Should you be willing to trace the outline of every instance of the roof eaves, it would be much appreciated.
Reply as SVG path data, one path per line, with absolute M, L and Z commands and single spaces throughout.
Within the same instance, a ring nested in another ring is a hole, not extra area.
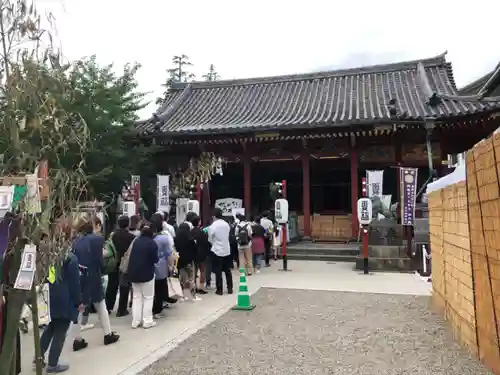
M 486 74 L 475 80 L 462 87 L 457 91 L 460 92 L 458 93 L 463 92 L 467 93 L 474 92 L 477 94 L 484 85 L 488 80 L 492 73 L 491 71 Z
M 491 74 L 489 78 L 484 84 L 481 88 L 478 93 L 481 97 L 484 97 L 490 93 L 492 88 L 495 89 L 492 86 L 497 84 L 500 77 L 500 62 L 496 67 L 490 74 Z
M 188 98 L 192 91 L 191 84 L 187 84 L 187 85 L 184 89 L 180 95 L 167 105 L 164 105 L 161 112 L 157 111 L 151 118 L 144 120 L 136 122 L 136 126 L 146 125 L 150 125 L 154 127 L 161 126 L 161 122 L 162 123 L 169 119 L 178 107 Z
M 438 104 L 443 100 L 457 101 L 466 102 L 484 102 L 493 103 L 498 102 L 500 105 L 500 97 L 487 97 L 481 92 L 471 95 L 452 95 L 432 90 L 424 65 L 421 63 L 417 63 L 417 78 L 425 95 L 427 98 L 427 105 L 434 106 Z M 500 63 L 497 69 L 498 73 L 497 77 L 500 78 Z M 452 70 L 448 74 L 453 74 Z M 454 85 L 454 81 L 450 83 Z M 451 70 L 451 63 L 449 68 Z
M 228 135 L 236 135 L 252 133 L 259 133 L 273 131 L 306 130 L 310 130 L 312 125 L 308 123 L 304 124 L 294 124 L 283 127 L 270 125 L 268 126 L 260 126 L 238 127 L 237 126 L 220 128 L 213 128 L 191 129 L 168 131 L 162 131 L 161 136 L 174 136 L 213 135 L 221 134 Z M 374 120 L 370 119 L 364 120 L 351 121 L 343 123 L 320 123 L 314 124 L 314 128 L 330 128 L 333 130 L 344 128 L 348 128 L 352 126 L 361 127 L 370 127 L 378 125 L 386 125 L 388 121 L 395 124 L 410 124 L 419 125 L 424 123 L 425 119 L 420 117 L 416 118 L 404 118 L 396 117 L 392 119 L 387 118 Z

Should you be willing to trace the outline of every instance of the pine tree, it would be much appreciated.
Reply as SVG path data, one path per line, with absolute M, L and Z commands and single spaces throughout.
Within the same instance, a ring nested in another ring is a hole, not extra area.
M 203 79 L 210 82 L 212 81 L 216 81 L 220 79 L 220 75 L 218 74 L 214 65 L 215 64 L 210 64 L 208 73 L 204 75 L 203 74 Z
M 163 86 L 166 90 L 165 91 L 162 98 L 157 98 L 156 103 L 161 104 L 165 99 L 171 87 L 174 82 L 187 82 L 191 81 L 195 78 L 195 74 L 191 73 L 187 68 L 193 65 L 190 61 L 187 55 L 181 54 L 183 55 L 177 55 L 172 58 L 172 63 L 173 67 L 167 70 L 167 80 Z

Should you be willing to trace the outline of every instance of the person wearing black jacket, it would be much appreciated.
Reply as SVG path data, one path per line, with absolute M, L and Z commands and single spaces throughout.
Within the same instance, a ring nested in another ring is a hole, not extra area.
M 177 265 L 179 274 L 179 281 L 183 290 L 184 299 L 191 301 L 196 300 L 194 297 L 194 286 L 195 269 L 194 262 L 197 256 L 197 246 L 195 240 L 191 231 L 193 227 L 192 223 L 189 221 L 185 221 L 178 227 L 174 241 L 176 250 L 179 254 L 179 257 Z
M 119 270 L 120 261 L 132 242 L 135 238 L 135 235 L 129 230 L 130 220 L 128 216 L 120 216 L 118 219 L 118 227 L 116 231 L 110 235 L 117 253 L 117 262 L 116 269 L 108 275 L 108 282 L 105 299 L 108 311 L 113 311 L 115 305 L 118 288 L 120 291 L 119 302 L 116 317 L 121 317 L 129 315 L 127 308 L 130 286 L 128 282 L 122 279 Z
M 127 279 L 132 283 L 133 293 L 132 316 L 132 328 L 137 328 L 142 325 L 145 329 L 153 327 L 157 324 L 153 319 L 153 308 L 155 284 L 155 264 L 159 262 L 158 251 L 158 247 L 153 238 L 154 234 L 152 228 L 148 226 L 143 226 L 140 236 L 135 239 L 132 245 L 127 271 Z
M 239 256 L 238 245 L 236 235 L 236 228 L 237 224 L 235 219 L 233 218 L 232 222 L 230 224 L 230 231 L 229 240 L 231 252 L 232 260 L 232 267 L 230 268 L 234 269 L 234 264 L 239 270 Z
M 206 264 L 210 251 L 210 244 L 208 240 L 208 236 L 206 232 L 200 227 L 200 217 L 197 215 L 191 219 L 192 226 L 193 224 L 192 234 L 197 246 L 197 255 L 195 261 L 195 279 L 199 270 L 200 274 L 199 281 L 199 286 L 196 285 L 196 279 L 195 282 L 196 288 L 196 292 L 200 294 L 205 294 L 207 293 L 204 289 L 206 278 L 206 271 L 207 269 Z

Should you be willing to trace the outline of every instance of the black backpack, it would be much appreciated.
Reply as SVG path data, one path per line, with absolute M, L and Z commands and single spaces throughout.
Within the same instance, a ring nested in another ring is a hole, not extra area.
M 238 231 L 237 236 L 237 242 L 239 246 L 245 246 L 249 245 L 250 241 L 250 238 L 248 230 L 248 224 L 243 225 L 245 226 L 239 227 L 240 226 L 237 227 Z

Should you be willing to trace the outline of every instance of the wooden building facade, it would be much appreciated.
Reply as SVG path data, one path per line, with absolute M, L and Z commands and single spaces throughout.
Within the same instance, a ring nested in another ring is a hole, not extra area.
M 432 58 L 381 65 L 325 72 L 273 77 L 175 84 L 159 111 L 148 120 L 137 123 L 136 129 L 144 139 L 153 139 L 164 146 L 165 155 L 195 155 L 205 151 L 213 152 L 227 160 L 223 176 L 212 179 L 204 195 L 205 207 L 219 197 L 242 197 L 246 211 L 255 212 L 271 207 L 267 183 L 287 179 L 290 207 L 300 215 L 299 226 L 305 237 L 354 237 L 358 230 L 356 203 L 360 196 L 361 178 L 368 169 L 385 169 L 384 194 L 393 194 L 393 201 L 399 197 L 397 166 L 419 166 L 419 185 L 423 184 L 429 174 L 426 141 L 431 142 L 433 165 L 439 175 L 445 172 L 447 155 L 466 150 L 500 126 L 500 97 L 491 96 L 491 86 L 497 85 L 495 80 L 486 80 L 482 88 L 474 92 L 461 94 L 455 84 L 452 67 L 443 54 Z M 324 233 L 318 227 L 313 227 L 313 221 L 323 222 Z

